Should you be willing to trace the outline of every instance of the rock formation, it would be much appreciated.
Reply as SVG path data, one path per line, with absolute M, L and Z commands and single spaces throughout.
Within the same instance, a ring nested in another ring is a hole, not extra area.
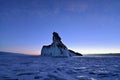
M 79 56 L 77 55 L 82 56 L 80 53 L 77 53 L 73 51 L 68 49 L 62 42 L 60 37 L 57 32 L 53 32 L 53 40 L 52 44 L 47 46 L 43 46 L 41 52 L 41 56 L 49 56 L 60 57 L 64 57 L 75 56 Z

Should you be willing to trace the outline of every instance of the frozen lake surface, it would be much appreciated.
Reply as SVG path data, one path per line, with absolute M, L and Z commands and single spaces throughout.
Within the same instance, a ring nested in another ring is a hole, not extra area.
M 49 57 L 29 56 L 7 56 L 1 55 L 0 58 L 0 80 L 120 80 L 120 57 L 84 57 L 83 56 L 81 57 L 61 58 L 53 58 Z

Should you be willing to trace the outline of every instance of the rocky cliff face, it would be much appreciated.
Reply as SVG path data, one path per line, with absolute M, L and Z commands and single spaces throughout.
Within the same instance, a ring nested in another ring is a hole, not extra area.
M 53 40 L 52 44 L 47 46 L 43 46 L 41 52 L 41 56 L 50 56 L 63 57 L 76 56 L 78 55 L 76 54 L 75 53 L 75 52 L 71 50 L 67 50 L 69 49 L 63 44 L 59 35 L 57 34 L 59 33 L 53 32 Z M 78 52 L 78 54 L 79 54 L 79 53 Z

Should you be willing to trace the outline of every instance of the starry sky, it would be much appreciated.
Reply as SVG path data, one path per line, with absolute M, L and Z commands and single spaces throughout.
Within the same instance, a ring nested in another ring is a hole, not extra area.
M 39 55 L 42 47 L 43 45 L 47 45 L 52 43 L 52 32 L 54 31 L 58 32 L 61 37 L 63 42 L 68 48 L 84 54 L 85 53 L 119 53 L 120 51 L 120 0 L 0 0 L 0 51 L 5 51 L 23 53 L 34 55 Z

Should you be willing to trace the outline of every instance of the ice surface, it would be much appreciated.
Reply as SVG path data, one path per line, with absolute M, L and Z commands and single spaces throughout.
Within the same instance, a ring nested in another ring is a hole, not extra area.
M 0 80 L 120 80 L 120 57 L 83 57 L 85 56 L 79 57 L 61 58 L 44 57 L 34 56 L 0 56 Z

